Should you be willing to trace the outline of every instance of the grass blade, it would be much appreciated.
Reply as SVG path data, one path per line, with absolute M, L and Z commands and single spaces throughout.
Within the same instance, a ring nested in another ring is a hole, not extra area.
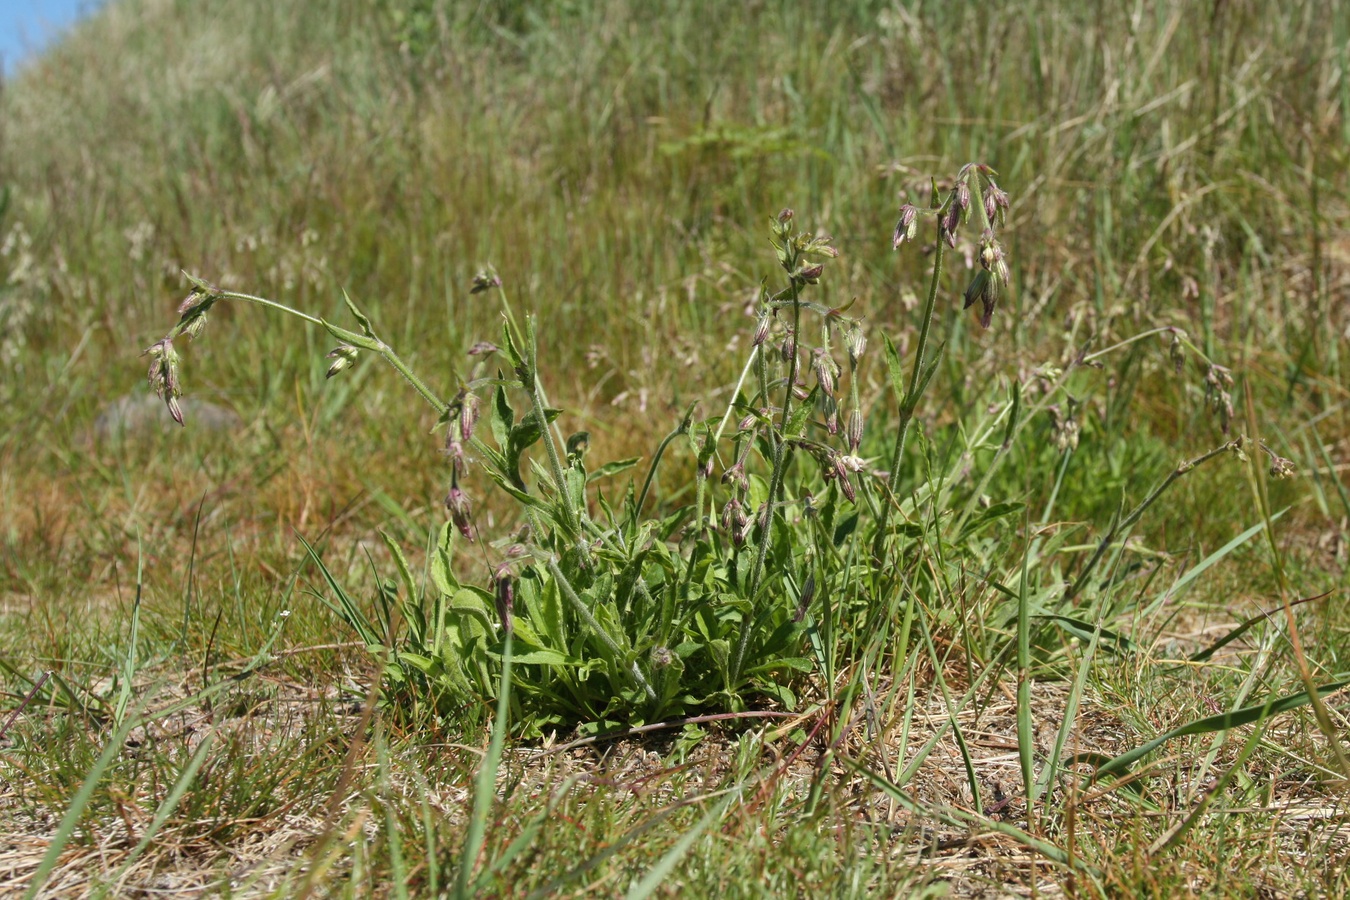
M 106 770 L 120 752 L 127 736 L 139 717 L 129 716 L 114 730 L 100 756 L 86 777 L 59 824 L 57 831 L 30 882 L 24 897 L 28 900 L 37 897 L 58 862 L 62 852 L 79 824 L 81 818 Z
M 1171 730 L 1132 750 L 1108 760 L 1098 768 L 1088 783 L 1100 781 L 1103 777 L 1125 774 L 1134 763 L 1169 741 L 1178 737 L 1223 731 L 1261 721 L 1271 716 L 1298 708 L 1312 702 L 1307 690 L 1263 703 L 1196 720 Z M 1338 673 L 1333 681 L 1317 687 L 1318 695 L 1324 695 L 1350 685 L 1350 673 Z
M 737 795 L 729 794 L 718 806 L 711 810 L 692 828 L 680 838 L 626 895 L 626 900 L 643 900 L 651 895 L 662 886 L 666 878 L 707 828 L 720 819 Z
M 198 771 L 204 763 L 215 741 L 215 732 L 211 731 L 204 737 L 169 794 L 161 804 L 154 817 L 141 839 L 108 883 L 97 892 L 94 897 L 105 897 L 111 885 L 118 885 L 121 879 L 133 864 L 150 844 L 152 840 L 172 814 L 194 780 Z
M 481 887 L 475 883 L 472 891 L 470 879 L 485 838 L 486 819 L 496 793 L 496 779 L 507 728 L 511 687 L 512 647 L 512 631 L 508 628 L 505 632 L 502 656 L 501 685 L 498 696 L 497 710 L 487 754 L 481 762 L 469 827 L 465 839 L 455 891 L 455 897 L 466 898 L 476 895 Z

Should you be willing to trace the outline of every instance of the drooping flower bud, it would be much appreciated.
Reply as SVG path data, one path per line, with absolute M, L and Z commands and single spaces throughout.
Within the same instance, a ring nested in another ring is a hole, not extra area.
M 495 288 L 501 288 L 502 282 L 495 270 L 487 269 L 478 271 L 473 277 L 470 292 L 472 294 L 477 294 Z
M 1182 340 L 1184 332 L 1179 329 L 1173 328 L 1171 334 L 1171 338 L 1169 346 L 1169 356 L 1176 374 L 1181 374 L 1184 368 L 1185 358 L 1185 347 Z
M 328 353 L 326 358 L 333 360 L 326 373 L 326 378 L 331 378 L 353 365 L 358 356 L 357 348 L 344 344 L 335 348 Z
M 838 480 L 841 491 L 851 504 L 856 502 L 856 492 L 848 477 L 848 465 L 843 461 L 847 458 L 843 454 L 834 453 L 832 457 L 833 476 Z
M 511 575 L 503 575 L 497 579 L 495 594 L 495 603 L 499 617 L 502 623 L 504 635 L 513 631 L 514 581 Z
M 458 487 L 457 480 L 452 479 L 452 486 L 445 499 L 445 504 L 455 526 L 466 539 L 472 542 L 473 538 L 471 524 L 471 503 L 466 493 Z
M 984 199 L 986 215 L 989 222 L 992 225 L 1003 220 L 1010 205 L 1009 195 L 998 187 L 993 181 L 989 181 L 984 191 Z
M 900 209 L 898 221 L 893 234 L 893 249 L 898 249 L 904 242 L 913 240 L 916 230 L 917 207 L 910 204 L 903 204 Z
M 837 366 L 824 348 L 817 348 L 812 355 L 812 366 L 822 391 L 826 394 L 832 396 L 836 388 L 835 375 Z
M 847 438 L 851 455 L 856 454 L 860 446 L 864 430 L 864 420 L 861 410 L 856 407 L 850 411 L 847 424 Z
M 851 366 L 855 368 L 865 352 L 867 344 L 866 336 L 860 322 L 855 321 L 849 328 L 845 335 L 845 343 Z
M 170 339 L 166 338 L 149 347 L 143 355 L 149 355 L 151 359 L 147 376 L 149 385 L 165 403 L 172 417 L 181 427 L 184 423 L 183 415 L 178 400 L 181 395 L 181 386 L 179 378 L 179 357 Z
M 1205 399 L 1219 416 L 1221 429 L 1224 434 L 1228 433 L 1234 414 L 1231 396 L 1229 392 L 1233 385 L 1233 379 L 1229 370 L 1225 367 L 1212 363 L 1207 370 L 1205 378 Z
M 988 328 L 998 299 L 998 289 L 996 281 L 987 270 L 981 269 L 975 275 L 964 294 L 964 308 L 968 309 L 972 305 L 979 299 L 982 304 L 980 321 L 983 328 Z
M 738 462 L 724 471 L 721 479 L 723 483 L 731 486 L 740 493 L 745 493 L 749 487 L 749 481 L 742 462 Z
M 770 314 L 766 311 L 760 315 L 757 321 L 755 330 L 752 341 L 752 347 L 759 347 L 767 340 L 770 330 Z
M 199 337 L 206 324 L 208 311 L 218 298 L 215 294 L 209 292 L 199 287 L 195 286 L 178 308 L 180 319 L 174 333 L 183 334 L 193 339 Z
M 1078 447 L 1080 432 L 1080 427 L 1073 413 L 1073 404 L 1071 400 L 1069 412 L 1064 414 L 1057 404 L 1047 408 L 1047 412 L 1050 416 L 1052 428 L 1052 439 L 1057 449 L 1061 454 Z
M 1284 479 L 1293 477 L 1296 473 L 1296 468 L 1294 463 L 1288 459 L 1274 454 L 1271 460 L 1269 472 L 1270 476 L 1277 479 Z
M 471 440 L 475 425 L 480 415 L 480 398 L 475 394 L 471 392 L 465 394 L 461 404 L 459 427 L 462 442 L 467 443 Z
M 802 283 L 814 285 L 818 283 L 820 277 L 823 272 L 823 263 L 811 264 L 801 266 L 794 275 L 794 279 Z

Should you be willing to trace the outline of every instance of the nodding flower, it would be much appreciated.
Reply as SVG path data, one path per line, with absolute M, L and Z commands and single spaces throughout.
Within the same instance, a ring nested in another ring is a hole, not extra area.
M 180 320 L 173 333 L 184 334 L 193 339 L 198 337 L 206 325 L 208 311 L 218 298 L 215 294 L 196 286 L 192 290 L 180 305 L 178 309 Z
M 451 516 L 452 521 L 463 536 L 469 541 L 473 541 L 471 522 L 472 509 L 468 496 L 457 484 L 457 478 L 452 478 L 452 485 L 445 499 L 445 505 Z
M 898 221 L 893 234 L 893 249 L 899 249 L 901 245 L 907 241 L 913 241 L 917 228 L 917 208 L 910 204 L 903 204 L 900 209 Z
M 472 294 L 477 294 L 495 288 L 500 288 L 503 282 L 494 269 L 489 269 L 481 270 L 473 276 L 470 292 Z
M 738 491 L 743 493 L 749 490 L 749 481 L 742 462 L 738 462 L 724 471 L 721 479 L 723 483 L 732 486 Z
M 513 629 L 514 581 L 511 575 L 503 575 L 497 578 L 495 588 L 495 604 L 502 623 L 504 633 L 510 633 Z
M 852 503 L 856 503 L 856 492 L 848 477 L 849 472 L 853 467 L 853 463 L 856 458 L 832 452 L 830 459 L 829 466 L 823 474 L 827 480 L 837 480 L 844 496 Z
M 824 348 L 818 348 L 813 351 L 812 366 L 822 391 L 828 395 L 833 395 L 836 387 L 835 376 L 838 366 Z
M 865 352 L 867 344 L 867 339 L 860 322 L 854 322 L 849 328 L 845 335 L 845 342 L 851 366 L 855 368 Z
M 333 360 L 326 373 L 326 378 L 331 378 L 353 365 L 358 356 L 358 349 L 350 345 L 344 344 L 332 349 L 326 357 Z
M 181 396 L 181 386 L 179 372 L 179 358 L 170 338 L 165 338 L 148 348 L 143 354 L 151 357 L 147 378 L 156 395 L 163 399 L 172 417 L 181 427 L 184 423 L 183 414 L 177 399 Z

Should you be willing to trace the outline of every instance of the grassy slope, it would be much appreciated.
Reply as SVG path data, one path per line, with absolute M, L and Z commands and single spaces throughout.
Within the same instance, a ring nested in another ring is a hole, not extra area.
M 967 159 L 993 163 L 1016 200 L 1008 232 L 1015 292 L 989 332 L 948 304 L 938 327 L 950 345 L 923 423 L 939 456 L 1010 380 L 1160 325 L 1178 325 L 1251 390 L 1258 428 L 1302 475 L 1270 486 L 1272 507 L 1292 506 L 1274 532 L 1291 596 L 1344 588 L 1350 243 L 1346 227 L 1350 14 L 1334 3 L 1142 4 L 1083 11 L 1069 4 L 511 3 L 486 16 L 472 4 L 284 4 L 127 0 L 107 8 L 5 89 L 1 173 L 8 190 L 0 395 L 0 594 L 7 610 L 1 655 L 24 674 L 55 666 L 73 683 L 105 689 L 126 657 L 138 544 L 144 554 L 146 594 L 134 663 L 142 683 L 184 693 L 237 669 L 211 667 L 258 652 L 284 607 L 293 611 L 278 646 L 298 649 L 350 640 L 318 603 L 289 590 L 302 558 L 291 531 L 328 535 L 355 568 L 379 525 L 414 545 L 437 520 L 446 474 L 425 414 L 389 374 L 370 367 L 325 384 L 326 337 L 240 309 L 223 312 L 186 358 L 188 393 L 228 403 L 252 426 L 229 442 L 191 431 L 116 445 L 90 438 L 91 421 L 106 401 L 138 389 L 140 349 L 159 337 L 185 290 L 179 269 L 335 316 L 343 287 L 364 302 L 428 372 L 444 371 L 473 341 L 494 336 L 496 308 L 467 292 L 472 271 L 493 262 L 517 304 L 540 312 L 549 389 L 604 458 L 648 452 L 685 406 L 733 380 L 750 321 L 742 315 L 769 266 L 761 224 L 784 204 L 831 234 L 845 253 L 823 290 L 905 342 L 923 260 L 887 247 L 897 204 Z M 286 839 L 312 854 L 354 725 L 344 687 L 363 695 L 370 664 L 356 650 L 298 652 L 243 682 L 216 719 L 232 723 L 172 830 L 182 855 L 151 854 L 168 878 L 283 878 Z M 1103 528 L 1124 498 L 1133 506 L 1169 467 L 1220 442 L 1195 360 L 1177 377 L 1155 338 L 1071 375 L 1084 435 L 1059 492 L 1056 518 Z M 853 814 L 842 780 L 826 779 L 825 801 L 807 816 L 793 787 L 778 786 L 707 839 L 685 877 L 701 891 L 770 892 L 790 859 L 826 893 L 943 873 L 913 866 L 913 837 Z M 1266 814 L 1214 816 L 1180 850 L 1146 860 L 1142 850 L 1174 820 L 1120 809 L 1094 823 L 1089 855 L 1118 862 L 1109 884 L 1212 891 L 1334 886 L 1342 846 L 1306 823 L 1270 825 Z M 473 757 L 423 746 L 464 737 L 392 732 L 382 765 L 357 769 L 334 833 L 362 824 L 377 839 L 335 844 L 334 868 L 379 881 L 396 865 L 385 815 L 405 823 L 402 857 L 420 887 L 458 842 L 458 803 Z M 1140 563 L 1166 583 L 1261 517 L 1240 467 L 1205 469 L 1179 483 L 1136 530 Z M 685 773 L 630 793 L 636 773 L 572 793 L 503 879 L 536 885 L 659 814 Z M 16 726 L 7 831 L 49 835 L 107 736 L 81 718 L 51 713 Z M 1260 653 L 1190 682 L 1170 680 L 1152 660 L 1175 652 L 1161 640 L 1137 661 L 1095 669 L 1090 692 L 1135 741 L 1229 703 Z M 176 777 L 205 718 L 168 729 L 99 791 L 76 844 L 89 850 L 141 828 Z M 1280 601 L 1270 549 L 1253 540 L 1232 554 L 1139 634 L 1188 637 Z M 1326 746 L 1298 713 L 1272 731 L 1236 807 L 1260 807 L 1328 774 Z M 990 490 L 1042 507 L 1060 469 L 1047 422 L 1035 421 L 1033 442 Z M 620 891 L 674 840 L 662 823 L 574 882 Z M 1326 671 L 1346 670 L 1343 603 L 1304 606 L 1304 648 Z M 525 779 L 492 842 L 505 844 L 545 803 L 547 771 L 522 761 Z M 1273 648 L 1258 691 L 1295 689 L 1280 622 L 1249 646 Z M 720 764 L 693 768 L 700 786 L 756 770 L 758 752 L 748 736 Z M 874 433 L 885 431 L 882 365 L 865 372 Z M 1014 859 L 962 877 L 1028 882 L 1027 865 Z M 103 864 L 71 858 L 72 886 Z M 254 871 L 221 855 L 221 846 L 264 864 Z M 1175 757 L 1161 774 L 1191 777 Z

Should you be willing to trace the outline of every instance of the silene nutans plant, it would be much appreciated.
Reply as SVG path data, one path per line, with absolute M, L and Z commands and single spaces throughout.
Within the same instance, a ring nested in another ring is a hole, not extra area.
M 501 300 L 501 335 L 473 344 L 453 384 L 434 386 L 409 366 L 355 301 L 346 300 L 353 327 L 345 327 L 268 299 L 221 289 L 195 277 L 172 331 L 148 349 L 150 384 L 182 425 L 180 343 L 201 337 L 216 304 L 242 301 L 305 320 L 333 337 L 328 378 L 376 357 L 391 366 L 436 412 L 448 463 L 444 524 L 430 549 L 426 579 L 417 579 L 400 546 L 385 537 L 397 571 L 366 602 L 352 594 L 309 546 L 327 603 L 384 662 L 384 698 L 393 707 L 430 705 L 447 717 L 482 708 L 498 695 L 509 634 L 511 732 L 525 738 L 576 728 L 586 733 L 695 715 L 833 702 L 881 652 L 898 672 L 917 650 L 923 609 L 939 604 L 947 569 L 917 563 L 922 546 L 937 541 L 947 566 L 1005 577 L 1009 563 L 971 536 L 1022 511 L 1019 503 L 989 504 L 983 492 L 1028 422 L 1044 411 L 1060 452 L 1071 453 L 1079 438 L 1075 401 L 1064 391 L 1068 371 L 1095 358 L 1089 353 L 1043 373 L 1034 404 L 1016 383 L 976 426 L 971 446 L 995 447 L 982 472 L 919 475 L 911 462 L 915 418 L 945 351 L 933 333 L 947 254 L 963 239 L 974 244 L 976 264 L 959 301 L 988 328 L 1010 289 L 1009 261 L 1000 237 L 1011 202 L 988 166 L 971 164 L 920 204 L 901 205 L 891 243 L 928 247 L 932 272 L 908 361 L 883 334 L 879 352 L 895 401 L 890 409 L 863 407 L 858 371 L 871 357 L 865 323 L 850 308 L 824 305 L 816 294 L 838 252 L 829 236 L 804 230 L 790 208 L 770 220 L 769 237 L 780 271 L 761 285 L 749 353 L 727 406 L 705 419 L 692 406 L 646 460 L 626 459 L 593 466 L 585 454 L 587 435 L 564 436 L 564 415 L 546 396 L 534 317 L 516 318 L 500 276 L 490 268 L 474 277 L 471 291 Z M 1044 607 L 1077 604 L 1094 582 L 1093 570 L 1157 494 L 1116 524 L 1074 572 L 1050 570 Z M 480 535 L 465 475 L 476 466 L 515 502 L 519 517 L 498 535 Z M 1206 398 L 1227 425 L 1233 417 L 1228 370 L 1208 363 Z M 682 506 L 654 495 L 655 476 L 678 441 L 687 441 L 693 458 L 682 473 L 662 472 Z M 1162 333 L 1178 363 L 1191 346 L 1182 331 L 1167 326 L 1129 340 Z M 479 571 L 467 584 L 454 573 Z M 471 543 L 475 554 L 456 564 Z

